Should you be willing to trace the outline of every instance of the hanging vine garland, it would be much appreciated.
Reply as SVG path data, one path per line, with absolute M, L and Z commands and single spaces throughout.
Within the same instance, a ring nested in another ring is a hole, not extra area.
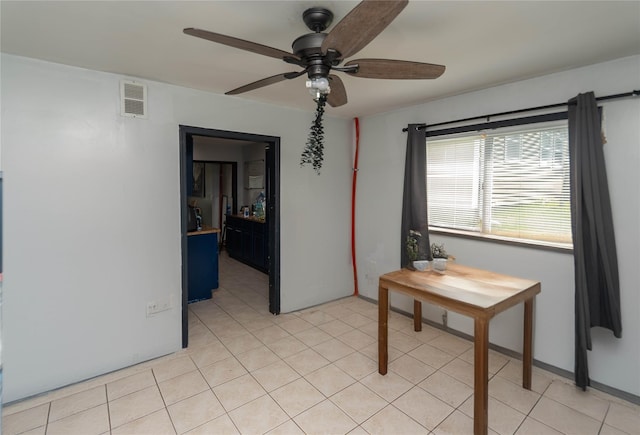
M 301 166 L 310 164 L 319 176 L 323 162 L 324 134 L 324 130 L 322 117 L 324 113 L 324 108 L 326 103 L 327 97 L 325 94 L 321 94 L 315 101 L 317 102 L 316 116 L 311 126 L 306 145 L 301 157 Z

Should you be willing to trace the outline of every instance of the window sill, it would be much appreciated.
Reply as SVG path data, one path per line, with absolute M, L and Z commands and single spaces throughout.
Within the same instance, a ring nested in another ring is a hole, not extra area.
M 509 245 L 557 252 L 571 254 L 573 253 L 573 248 L 572 244 L 558 243 L 539 241 L 526 241 L 521 239 L 517 239 L 493 235 L 483 234 L 475 232 L 451 229 L 439 227 L 433 227 L 429 226 L 429 233 L 470 239 Z

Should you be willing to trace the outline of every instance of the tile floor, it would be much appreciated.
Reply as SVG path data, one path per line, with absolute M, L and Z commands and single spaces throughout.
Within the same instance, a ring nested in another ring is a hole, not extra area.
M 267 276 L 230 259 L 223 253 L 220 259 L 220 288 L 210 300 L 190 305 L 190 347 L 186 350 L 4 407 L 2 434 L 200 434 L 471 434 L 473 409 L 472 343 L 424 324 L 420 333 L 413 332 L 412 319 L 396 313 L 390 313 L 390 368 L 386 377 L 377 374 L 377 305 L 358 298 L 350 297 L 294 313 L 277 316 L 268 313 Z M 490 355 L 489 424 L 491 434 L 640 434 L 640 407 L 592 389 L 585 393 L 574 387 L 570 381 L 534 367 L 532 392 L 520 388 L 521 363 L 492 351 Z

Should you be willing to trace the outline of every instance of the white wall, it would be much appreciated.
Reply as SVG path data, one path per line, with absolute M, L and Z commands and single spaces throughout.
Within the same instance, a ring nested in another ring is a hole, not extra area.
M 362 119 L 360 164 L 357 206 L 357 244 L 360 293 L 377 300 L 377 275 L 399 268 L 400 226 L 406 135 L 400 131 L 409 123 L 435 123 L 481 115 L 563 102 L 582 92 L 594 90 L 597 97 L 640 89 L 640 56 L 635 56 L 614 61 L 537 78 L 453 97 Z M 640 279 L 640 171 L 640 98 L 603 103 L 607 143 L 604 148 L 612 203 L 621 283 L 623 339 L 616 339 L 609 331 L 599 328 L 593 329 L 593 351 L 589 353 L 589 367 L 592 380 L 636 395 L 640 394 L 640 298 L 638 290 Z M 432 236 L 432 241 L 441 241 L 460 263 L 541 281 L 543 291 L 536 299 L 534 358 L 572 372 L 574 365 L 574 283 L 572 255 L 451 237 Z M 518 351 L 522 342 L 521 308 L 514 308 L 494 318 L 491 324 L 490 337 L 493 343 Z M 450 313 L 449 326 L 469 334 L 474 333 L 471 320 Z M 409 299 L 395 296 L 391 299 L 393 305 L 408 312 L 412 310 Z M 429 308 L 426 312 L 433 321 L 440 321 L 441 309 Z
M 299 162 L 315 107 L 310 99 L 309 113 L 148 81 L 148 120 L 122 118 L 119 113 L 119 80 L 124 77 L 2 54 L 1 63 L 2 129 L 1 133 L 4 177 L 4 271 L 3 330 L 4 402 L 10 402 L 180 349 L 181 287 L 179 161 L 179 124 L 281 137 L 281 288 L 283 313 L 353 293 L 348 238 L 351 126 L 349 121 L 326 117 L 326 145 L 324 174 L 318 177 L 311 168 L 300 168 Z M 147 302 L 171 296 L 175 307 L 150 319 L 144 314 Z

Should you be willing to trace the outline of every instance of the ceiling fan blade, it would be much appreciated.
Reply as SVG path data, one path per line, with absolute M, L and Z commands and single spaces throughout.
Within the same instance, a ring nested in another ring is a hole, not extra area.
M 322 46 L 322 52 L 326 54 L 329 49 L 333 49 L 339 52 L 342 58 L 347 58 L 361 50 L 389 25 L 406 6 L 409 0 L 388 1 L 370 0 L 364 0 L 352 10 L 332 29 L 324 40 Z
M 437 78 L 443 74 L 446 66 L 440 65 L 399 60 L 383 59 L 358 59 L 347 62 L 344 66 L 346 67 L 358 65 L 357 72 L 346 72 L 349 74 L 357 77 L 383 79 L 433 79 Z
M 297 57 L 291 53 L 287 52 L 260 44 L 229 36 L 194 28 L 185 28 L 183 31 L 185 34 L 205 39 L 214 42 L 262 55 L 284 60 L 285 57 L 297 59 Z
M 328 94 L 327 101 L 331 107 L 338 107 L 343 105 L 348 102 L 346 91 L 343 83 L 341 79 L 336 75 L 331 74 L 329 77 L 331 92 Z
M 289 79 L 295 78 L 305 73 L 304 69 L 303 71 L 299 72 L 282 73 L 256 81 L 251 83 L 232 90 L 225 93 L 227 95 L 235 95 L 257 89 L 266 86 L 277 83 L 284 80 Z

